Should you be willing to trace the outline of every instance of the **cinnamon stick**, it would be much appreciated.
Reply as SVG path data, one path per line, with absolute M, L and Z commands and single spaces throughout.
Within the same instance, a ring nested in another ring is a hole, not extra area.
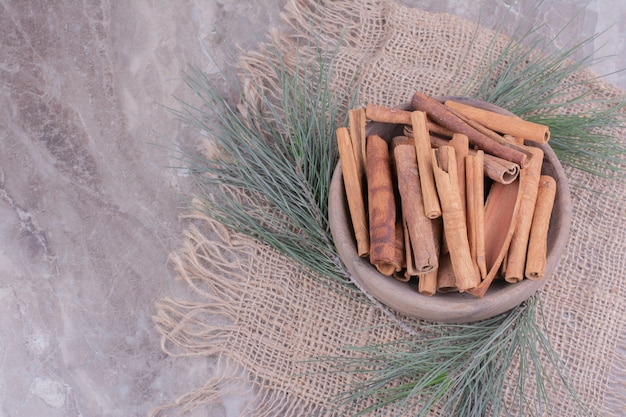
M 505 147 L 525 155 L 526 157 L 525 162 L 519 166 L 525 167 L 532 156 L 531 154 L 523 144 L 523 138 L 520 138 L 509 135 L 505 135 L 503 136 L 474 120 L 469 119 L 450 108 L 447 108 L 450 112 L 458 117 L 466 123 L 472 128 L 497 143 Z
M 366 118 L 372 121 L 377 122 L 395 124 L 411 124 L 411 118 L 410 111 L 390 108 L 385 106 L 368 103 L 365 110 Z
M 470 126 L 460 118 L 449 111 L 444 105 L 420 92 L 416 92 L 412 97 L 411 104 L 414 109 L 426 112 L 434 122 L 449 129 L 454 132 L 465 134 L 471 143 L 488 153 L 516 163 L 522 166 L 526 165 L 527 156 L 523 153 L 497 142 L 486 136 Z
M 497 182 L 504 184 L 509 184 L 517 178 L 519 174 L 520 168 L 518 164 L 503 159 L 489 154 L 484 154 L 484 172 L 487 177 Z M 450 141 L 439 137 L 431 136 L 430 138 L 432 147 L 437 148 L 444 146 L 449 145 Z M 474 149 L 469 149 L 467 154 L 474 155 L 478 152 Z
M 366 120 L 365 109 L 361 108 L 356 109 L 351 109 L 348 111 L 349 123 L 349 130 L 355 156 L 355 160 L 359 177 L 363 180 L 365 176 L 366 140 Z
M 429 272 L 426 273 L 419 276 L 418 287 L 419 292 L 425 295 L 433 295 L 438 291 L 439 285 L 439 270 L 441 267 L 439 260 L 440 256 L 447 257 L 449 265 L 449 255 L 438 255 L 438 267 Z M 436 219 L 431 220 L 432 232 L 435 248 L 438 253 L 440 249 L 442 240 L 442 227 L 443 225 L 441 217 Z M 452 282 L 450 285 L 454 286 L 454 290 L 456 290 L 454 276 L 452 272 L 450 272 Z
M 430 220 L 441 216 L 441 209 L 433 172 L 433 165 L 429 134 L 426 123 L 426 113 L 419 111 L 411 112 L 411 120 L 413 129 L 415 149 L 417 160 L 425 214 Z
M 505 272 L 505 280 L 510 283 L 515 283 L 521 281 L 524 277 L 528 245 L 530 233 L 537 197 L 544 152 L 540 148 L 532 147 L 528 148 L 533 152 L 533 156 L 528 167 L 522 169 L 520 176 L 522 198 L 518 220 L 509 248 Z
M 437 274 L 438 274 L 437 270 L 432 270 L 432 271 L 419 275 L 418 285 L 418 289 L 419 293 L 425 295 L 429 296 L 433 296 L 437 291 Z
M 395 235 L 394 243 L 395 253 L 393 265 L 394 265 L 394 272 L 400 272 L 406 264 L 405 257 L 405 248 L 404 231 L 403 222 L 401 218 L 397 218 L 395 226 Z
M 485 247 L 484 221 L 484 172 L 483 151 L 478 151 L 476 155 L 467 155 L 467 205 L 468 209 L 467 214 L 468 234 L 470 245 L 470 252 L 478 270 L 481 278 L 485 278 L 487 274 Z
M 448 145 L 433 151 L 433 168 L 438 191 L 441 201 L 444 233 L 448 248 L 458 290 L 464 292 L 479 285 L 480 279 L 475 270 L 470 253 L 465 215 L 462 207 L 464 203 L 460 198 L 458 186 L 458 176 L 456 172 L 456 163 L 454 149 Z
M 477 271 L 479 271 L 476 256 L 476 216 L 475 209 L 476 211 L 475 196 L 475 181 L 474 177 L 475 173 L 474 167 L 475 163 L 475 155 L 468 155 L 466 158 L 466 205 L 466 218 L 468 233 L 468 240 L 470 248 L 470 252 Z
M 492 130 L 505 134 L 516 136 L 536 142 L 544 144 L 548 142 L 550 138 L 550 131 L 548 126 L 527 121 L 515 116 L 506 115 L 486 110 L 451 100 L 447 100 L 444 104 L 460 113 L 470 119 L 474 120 Z
M 469 143 L 466 135 L 455 133 L 449 141 L 447 141 L 447 145 L 452 146 L 455 151 L 455 155 L 457 166 L 459 192 L 462 202 L 466 202 L 466 187 L 465 178 L 466 174 L 465 163 L 465 158 L 468 154 L 469 150 Z M 444 235 L 444 238 L 442 239 L 441 252 L 445 254 L 448 250 L 447 242 Z M 466 204 L 463 204 L 464 215 L 467 211 Z M 431 147 L 432 145 L 432 139 L 431 141 Z
M 414 257 L 412 248 L 412 244 L 409 233 L 408 229 L 407 224 L 403 217 L 404 236 L 405 258 L 405 268 L 404 277 L 401 281 L 407 282 L 413 277 L 418 275 L 417 271 L 414 264 Z
M 498 158 L 492 155 L 486 154 L 484 156 L 484 172 L 487 177 L 497 182 L 504 184 L 509 184 L 515 180 L 519 176 L 520 167 L 518 164 Z
M 457 170 L 459 189 L 461 201 L 466 202 L 466 182 L 465 178 L 466 174 L 465 161 L 469 151 L 469 140 L 467 136 L 459 133 L 455 133 L 449 143 L 449 145 L 453 147 L 455 151 L 455 157 L 457 165 Z M 466 212 L 466 204 L 463 205 L 464 213 Z
M 341 127 L 336 130 L 337 140 L 346 195 L 349 210 L 357 244 L 357 254 L 362 257 L 369 255 L 370 244 L 368 225 L 362 183 L 356 165 L 352 143 L 348 129 L 344 127 Z
M 531 229 L 529 240 L 527 261 L 525 275 L 528 279 L 537 280 L 544 278 L 547 256 L 547 244 L 549 225 L 556 194 L 556 189 L 557 185 L 555 179 L 547 175 L 542 175 L 539 182 L 537 198 Z
M 484 154 L 482 151 L 478 151 L 476 155 L 476 162 L 474 166 L 475 188 L 475 204 L 476 208 L 475 212 L 476 216 L 476 256 L 477 262 L 482 278 L 486 277 L 487 273 L 486 260 L 485 237 L 485 211 L 484 172 Z
M 429 119 L 427 114 L 427 126 L 430 133 L 438 135 L 444 137 L 450 138 L 453 136 L 454 132 L 436 123 Z M 404 134 L 407 136 L 413 137 L 413 130 L 411 125 L 404 125 Z
M 437 272 L 437 291 L 443 293 L 447 293 L 454 292 L 458 291 L 456 284 L 455 274 L 454 273 L 449 253 L 441 255 L 439 261 L 440 265 Z
M 411 124 L 411 111 L 394 108 L 390 108 L 385 106 L 368 103 L 364 111 L 367 119 L 376 122 L 394 124 L 404 124 L 409 131 L 412 131 Z M 430 132 L 448 137 L 452 137 L 453 133 L 452 131 L 427 119 L 427 127 Z
M 372 135 L 367 138 L 367 146 L 366 171 L 368 195 L 368 206 L 370 230 L 370 262 L 384 275 L 391 275 L 398 267 L 396 256 L 396 232 L 396 209 L 390 164 L 390 157 L 387 142 L 378 135 Z
M 402 214 L 410 240 L 412 248 L 411 252 L 413 256 L 411 263 L 418 274 L 423 274 L 438 268 L 438 250 L 435 246 L 435 237 L 433 233 L 432 221 L 426 215 L 423 203 L 419 170 L 414 146 L 410 143 L 400 143 L 394 147 L 393 152 L 397 174 L 398 188 L 401 202 Z

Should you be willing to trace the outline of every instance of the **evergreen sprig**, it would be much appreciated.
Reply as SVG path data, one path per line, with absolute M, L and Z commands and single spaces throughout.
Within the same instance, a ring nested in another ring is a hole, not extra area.
M 329 85 L 332 68 L 331 54 L 320 50 L 317 62 L 311 67 L 286 68 L 279 49 L 268 49 L 277 56 L 267 61 L 281 89 L 270 94 L 261 86 L 251 86 L 259 99 L 259 103 L 247 103 L 244 112 L 239 105 L 231 103 L 221 94 L 213 81 L 197 69 L 191 69 L 187 76 L 187 83 L 203 103 L 201 107 L 184 104 L 184 110 L 177 114 L 209 135 L 222 154 L 221 158 L 211 159 L 193 155 L 186 155 L 201 193 L 202 208 L 211 216 L 233 230 L 267 243 L 311 271 L 344 282 L 345 275 L 330 235 L 327 204 L 331 178 L 338 159 L 338 151 L 333 137 L 336 127 L 345 123 L 346 103 L 352 102 L 350 97 L 335 98 Z

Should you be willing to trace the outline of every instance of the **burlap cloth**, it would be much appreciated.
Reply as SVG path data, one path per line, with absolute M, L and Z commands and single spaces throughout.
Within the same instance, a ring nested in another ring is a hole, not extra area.
M 221 226 L 197 213 L 190 218 L 182 247 L 171 258 L 179 277 L 198 294 L 192 299 L 164 298 L 157 303 L 156 326 L 162 337 L 162 349 L 170 355 L 206 355 L 216 357 L 218 368 L 204 386 L 177 399 L 171 405 L 156 409 L 155 414 L 170 415 L 237 396 L 244 402 L 243 416 L 298 416 L 323 412 L 327 399 L 342 391 L 351 377 L 333 372 L 328 363 L 310 359 L 321 356 L 346 355 L 345 346 L 379 342 L 405 336 L 397 327 L 387 326 L 390 319 L 358 295 L 333 291 L 294 268 L 291 261 L 262 243 L 227 231 Z M 544 310 L 547 332 L 582 399 L 604 415 L 626 415 L 624 400 L 626 329 L 626 288 L 624 273 L 626 269 L 625 186 L 621 178 L 601 178 L 566 167 L 573 189 L 572 231 L 566 253 L 555 275 L 543 290 Z M 290 36 L 275 37 L 273 42 L 284 48 L 295 48 L 291 42 L 316 36 L 322 44 L 335 45 L 340 35 L 344 37 L 335 66 L 334 84 L 341 89 L 358 72 L 360 101 L 391 105 L 405 102 L 416 89 L 435 96 L 450 93 L 477 69 L 486 47 L 498 49 L 507 40 L 488 46 L 495 34 L 463 19 L 445 14 L 434 14 L 382 0 L 330 2 L 323 6 L 305 0 L 289 4 L 284 15 L 294 30 Z M 267 84 L 266 57 L 263 49 L 242 58 L 248 72 Z M 562 388 L 550 393 L 557 406 L 554 415 L 566 416 L 576 415 L 575 408 Z M 593 94 L 599 98 L 621 93 L 607 84 L 594 83 Z M 300 58 L 313 52 L 301 45 Z M 585 81 L 593 75 L 581 72 L 575 75 Z M 460 72 L 460 59 L 466 60 Z

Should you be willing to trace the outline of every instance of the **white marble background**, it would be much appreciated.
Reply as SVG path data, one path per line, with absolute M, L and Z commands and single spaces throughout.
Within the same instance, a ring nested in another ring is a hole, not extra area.
M 168 113 L 163 106 L 177 106 L 173 97 L 190 98 L 180 74 L 191 63 L 212 74 L 218 70 L 206 51 L 214 50 L 219 58 L 236 52 L 236 46 L 252 48 L 270 28 L 281 24 L 278 15 L 286 0 L 113 1 L 109 0 L 20 1 L 0 0 L 0 417 L 43 416 L 142 416 L 150 409 L 203 384 L 215 370 L 210 359 L 170 358 L 161 353 L 158 336 L 151 321 L 155 301 L 162 295 L 183 294 L 187 289 L 175 283 L 167 262 L 168 253 L 179 245 L 182 226 L 177 217 L 189 200 L 190 186 L 183 170 L 175 169 L 174 147 L 195 148 L 197 137 Z M 431 11 L 448 11 L 476 20 L 483 6 L 482 24 L 493 27 L 506 11 L 533 24 L 545 23 L 549 35 L 574 18 L 565 39 L 583 39 L 606 29 L 606 33 L 586 51 L 600 50 L 598 56 L 614 55 L 592 68 L 601 75 L 626 67 L 624 15 L 626 4 L 619 0 L 547 0 L 538 8 L 534 1 L 492 0 L 469 2 L 462 0 L 401 1 Z M 237 416 L 235 402 L 208 411 L 211 416 Z M 608 75 L 608 80 L 626 89 L 626 74 Z

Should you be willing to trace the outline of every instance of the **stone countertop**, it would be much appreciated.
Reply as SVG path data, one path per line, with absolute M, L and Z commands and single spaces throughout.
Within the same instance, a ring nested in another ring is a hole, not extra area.
M 191 96 L 180 76 L 190 63 L 214 75 L 218 70 L 210 51 L 218 62 L 237 48 L 249 49 L 273 27 L 281 25 L 278 15 L 286 0 L 209 0 L 155 3 L 146 0 L 89 2 L 79 0 L 38 5 L 31 2 L 0 2 L 0 9 L 0 277 L 0 416 L 144 416 L 148 410 L 203 384 L 215 365 L 208 359 L 170 358 L 163 354 L 151 319 L 155 301 L 163 294 L 171 295 L 186 291 L 174 282 L 167 255 L 180 244 L 182 227 L 177 217 L 188 203 L 191 187 L 176 159 L 176 148 L 194 150 L 200 141 L 197 133 L 177 121 L 163 106 L 178 106 L 175 97 L 185 100 Z M 545 21 L 548 34 L 564 26 L 580 7 L 585 8 L 569 27 L 571 38 L 581 40 L 607 28 L 605 35 L 586 47 L 586 53 L 605 45 L 598 56 L 615 55 L 592 68 L 602 75 L 626 67 L 623 19 L 626 4 L 615 1 L 548 1 L 537 9 L 534 1 L 484 0 L 482 10 L 493 10 L 481 23 L 493 27 L 506 10 L 535 24 Z M 403 1 L 427 10 L 449 12 L 477 20 L 480 10 L 464 0 Z M 606 79 L 626 89 L 626 74 L 614 74 Z M 237 415 L 236 406 L 225 405 L 213 415 Z

